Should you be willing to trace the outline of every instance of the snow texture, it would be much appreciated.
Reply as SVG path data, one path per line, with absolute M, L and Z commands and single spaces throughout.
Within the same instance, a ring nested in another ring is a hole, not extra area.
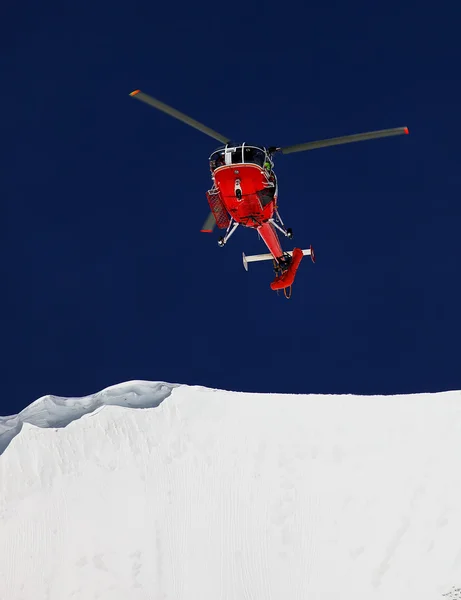
M 461 597 L 461 392 L 380 397 L 260 394 L 239 393 L 163 383 L 130 382 L 82 399 L 43 397 L 17 416 L 2 421 L 9 444 L 0 459 L 0 600 L 279 600 L 332 599 L 455 600 Z

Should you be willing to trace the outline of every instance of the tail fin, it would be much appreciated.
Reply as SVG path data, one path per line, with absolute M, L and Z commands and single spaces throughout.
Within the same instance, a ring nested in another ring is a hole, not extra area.
M 303 257 L 303 251 L 296 247 L 293 251 L 293 257 L 289 267 L 281 276 L 276 278 L 270 285 L 272 290 L 277 290 L 286 288 L 290 287 L 293 283 L 296 275 L 297 270 L 301 261 Z

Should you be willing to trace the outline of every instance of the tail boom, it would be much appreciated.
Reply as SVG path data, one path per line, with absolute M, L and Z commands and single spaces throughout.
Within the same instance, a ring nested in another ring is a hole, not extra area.
M 271 223 L 265 221 L 257 230 L 261 236 L 271 254 L 269 258 L 276 259 L 283 256 L 283 251 L 275 229 Z

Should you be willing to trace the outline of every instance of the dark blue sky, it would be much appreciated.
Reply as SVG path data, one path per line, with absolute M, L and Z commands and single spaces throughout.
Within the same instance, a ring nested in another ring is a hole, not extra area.
M 2 296 L 2 415 L 16 412 L 43 394 L 84 395 L 128 379 L 148 379 L 263 392 L 388 394 L 461 389 L 460 349 L 461 327 L 460 74 L 459 9 L 403 1 L 380 4 L 354 0 L 347 3 L 202 3 L 10 3 L 3 12 L 1 52 L 2 176 L 1 211 Z M 211 236 L 199 232 L 208 210 L 205 192 L 211 186 L 207 158 L 218 142 L 129 97 L 137 87 L 230 137 L 270 145 L 284 145 L 383 128 L 408 125 L 411 135 L 277 157 L 280 216 L 296 233 L 292 245 L 316 249 L 317 263 L 302 261 L 290 301 L 270 291 L 271 263 L 252 265 L 246 274 L 240 254 L 266 251 L 254 232 L 238 229 L 225 249 L 217 247 L 218 230 Z

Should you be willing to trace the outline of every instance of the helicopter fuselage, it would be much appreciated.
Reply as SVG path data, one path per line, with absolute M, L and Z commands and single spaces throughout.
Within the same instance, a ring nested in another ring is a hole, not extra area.
M 255 163 L 245 162 L 233 162 L 219 166 L 213 165 L 212 174 L 215 189 L 224 208 L 233 221 L 243 226 L 256 229 L 276 260 L 284 254 L 277 234 L 271 222 L 277 209 L 277 195 L 278 189 L 276 176 L 270 163 L 265 163 L 268 168 Z
M 234 164 L 218 167 L 214 172 L 214 182 L 227 211 L 234 220 L 240 224 L 248 227 L 257 228 L 273 216 L 277 199 L 276 180 L 275 173 L 268 174 L 264 169 L 254 164 Z
M 277 276 L 275 281 L 271 283 L 271 289 L 291 288 L 296 270 L 303 255 L 309 255 L 315 263 L 312 246 L 308 249 L 303 250 L 296 248 L 290 253 L 283 253 L 277 234 L 276 229 L 291 239 L 293 235 L 292 229 L 286 229 L 278 213 L 277 184 L 272 157 L 274 153 L 288 154 L 356 142 L 409 133 L 408 127 L 399 127 L 337 137 L 281 147 L 276 146 L 264 147 L 245 143 L 235 144 L 227 137 L 172 107 L 137 89 L 129 95 L 183 122 L 225 145 L 214 151 L 209 160 L 213 181 L 213 188 L 206 193 L 211 210 L 204 223 L 201 231 L 211 233 L 215 225 L 222 229 L 227 229 L 226 235 L 217 242 L 222 248 L 239 225 L 256 229 L 270 251 L 270 255 L 257 255 L 250 257 L 243 255 L 245 269 L 249 262 L 273 259 Z M 280 269 L 283 275 L 278 277 Z

